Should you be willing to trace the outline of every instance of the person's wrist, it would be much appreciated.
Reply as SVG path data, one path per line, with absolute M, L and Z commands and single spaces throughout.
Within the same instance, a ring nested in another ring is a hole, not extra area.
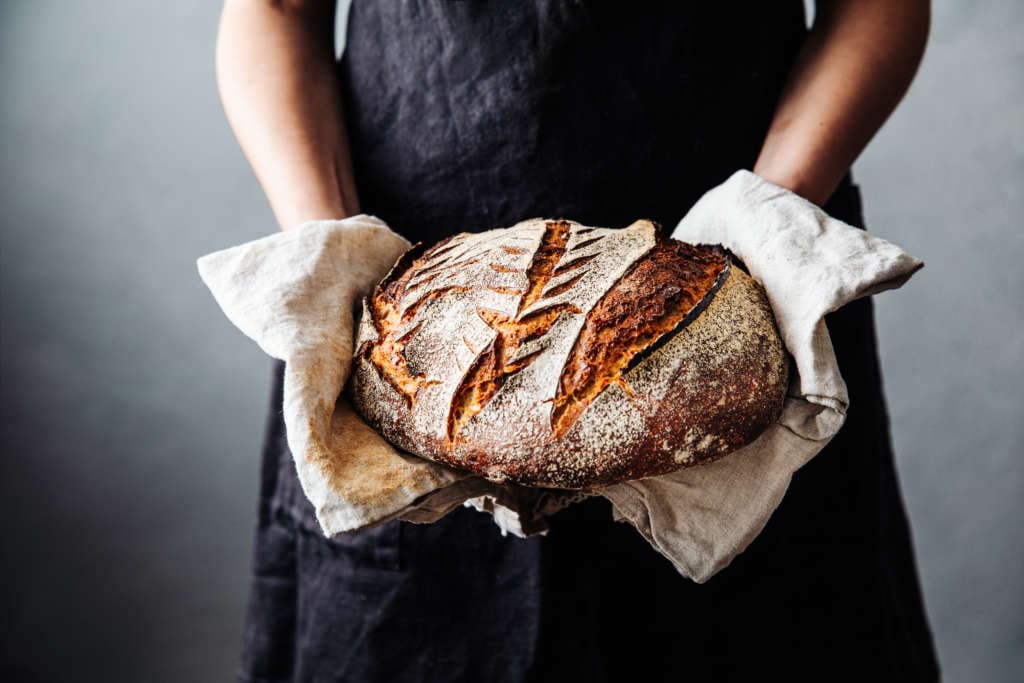
M 823 205 L 834 192 L 842 177 L 842 173 L 811 172 L 799 166 L 788 164 L 776 163 L 772 160 L 761 157 L 751 171 L 768 182 L 790 191 L 819 206 Z
M 281 230 L 285 231 L 311 221 L 328 220 L 340 220 L 361 213 L 358 202 L 354 202 L 354 206 L 347 206 L 339 202 L 318 202 L 291 206 L 274 211 Z

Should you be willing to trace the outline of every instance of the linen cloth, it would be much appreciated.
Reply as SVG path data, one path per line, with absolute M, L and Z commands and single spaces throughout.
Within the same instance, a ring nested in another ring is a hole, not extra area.
M 849 400 L 822 317 L 852 300 L 901 286 L 923 263 L 887 241 L 828 217 L 820 208 L 748 171 L 738 171 L 719 187 L 707 193 L 680 222 L 671 236 L 693 243 L 719 243 L 729 248 L 764 287 L 784 341 L 795 363 L 782 416 L 754 442 L 716 463 L 582 493 L 500 485 L 394 449 L 353 412 L 342 392 L 351 364 L 354 325 L 359 303 L 409 244 L 378 218 L 364 214 L 337 221 L 313 221 L 286 232 L 204 256 L 198 260 L 199 273 L 230 320 L 272 356 L 285 361 L 284 412 L 288 444 L 295 458 L 298 477 L 325 534 L 331 536 L 397 518 L 430 523 L 463 503 L 492 514 L 502 531 L 524 536 L 545 531 L 544 517 L 589 494 L 609 498 L 617 518 L 632 524 L 681 574 L 702 583 L 728 564 L 759 533 L 782 498 L 793 472 L 817 454 L 842 426 Z

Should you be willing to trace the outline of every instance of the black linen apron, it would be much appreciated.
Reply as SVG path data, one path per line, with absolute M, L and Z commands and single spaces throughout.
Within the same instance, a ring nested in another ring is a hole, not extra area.
M 489 516 L 463 507 L 430 526 L 398 522 L 325 540 L 300 489 L 281 420 L 281 364 L 275 362 L 251 592 L 240 673 L 241 681 L 724 681 L 784 677 L 790 680 L 936 680 L 937 670 L 894 467 L 877 355 L 871 299 L 862 299 L 827 317 L 827 323 L 852 402 L 846 424 L 830 445 L 799 472 L 766 529 L 732 565 L 702 586 L 683 578 L 628 525 L 612 521 L 608 501 L 592 499 L 555 515 L 547 537 L 503 538 Z M 735 3 L 654 2 L 627 9 L 623 3 L 561 1 L 473 2 L 355 0 L 349 15 L 346 52 L 338 65 L 362 210 L 379 216 L 409 239 L 432 242 L 454 232 L 506 226 L 529 216 L 564 217 L 595 225 L 621 227 L 645 216 L 671 230 L 699 195 L 755 161 L 782 84 L 806 31 L 801 1 Z M 847 178 L 825 208 L 833 215 L 862 228 L 858 190 Z

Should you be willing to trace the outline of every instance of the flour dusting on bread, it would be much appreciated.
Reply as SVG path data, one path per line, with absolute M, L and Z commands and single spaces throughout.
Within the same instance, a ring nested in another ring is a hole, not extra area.
M 547 487 L 583 489 L 659 474 L 712 459 L 745 445 L 778 416 L 784 396 L 788 363 L 762 291 L 718 246 L 693 246 L 664 237 L 656 224 L 642 219 L 622 229 L 585 226 L 570 220 L 537 219 L 500 229 L 455 235 L 425 249 L 416 247 L 400 259 L 364 304 L 350 389 L 355 409 L 397 447 L 500 481 Z

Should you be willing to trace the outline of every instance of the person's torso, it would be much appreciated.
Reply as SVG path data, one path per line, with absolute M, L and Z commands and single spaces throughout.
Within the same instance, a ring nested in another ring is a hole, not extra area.
M 409 239 L 431 241 L 455 232 L 505 226 L 530 216 L 563 217 L 595 225 L 622 227 L 638 218 L 650 218 L 670 229 L 701 194 L 756 159 L 780 91 L 806 30 L 802 2 L 762 3 L 657 2 L 629 12 L 617 3 L 562 0 L 488 3 L 417 0 L 383 3 L 354 0 L 349 13 L 346 46 L 339 67 L 357 184 L 363 210 L 380 216 Z

